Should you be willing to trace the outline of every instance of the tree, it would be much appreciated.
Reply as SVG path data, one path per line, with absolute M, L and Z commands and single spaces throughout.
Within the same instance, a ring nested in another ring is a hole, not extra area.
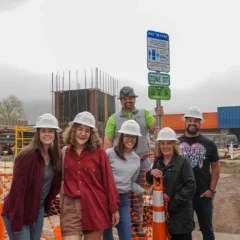
M 6 119 L 9 123 L 9 120 L 13 120 L 20 119 L 24 117 L 24 110 L 22 101 L 19 100 L 16 96 L 11 94 L 7 97 L 2 99 L 2 101 L 0 101 L 0 116 L 1 116 Z

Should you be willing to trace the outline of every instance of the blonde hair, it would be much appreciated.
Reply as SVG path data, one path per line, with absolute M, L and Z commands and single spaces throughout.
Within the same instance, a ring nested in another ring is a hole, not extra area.
M 174 153 L 176 153 L 178 155 L 182 155 L 182 152 L 179 146 L 176 141 L 171 141 L 173 148 Z M 163 155 L 160 149 L 159 144 L 160 141 L 156 141 L 155 146 L 155 152 L 156 156 L 161 156 Z
M 71 145 L 73 148 L 76 144 L 75 139 L 76 130 L 79 125 L 83 125 L 81 124 L 79 124 L 70 122 L 68 127 L 65 130 L 62 135 L 63 136 L 63 140 L 66 145 Z M 90 137 L 86 145 L 91 151 L 95 150 L 102 145 L 102 141 L 100 137 L 99 138 L 98 130 L 96 129 L 91 128 L 90 127 L 91 131 Z

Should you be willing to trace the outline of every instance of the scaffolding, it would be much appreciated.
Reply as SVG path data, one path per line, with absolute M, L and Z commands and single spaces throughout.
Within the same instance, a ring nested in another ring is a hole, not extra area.
M 83 111 L 87 111 L 91 112 L 96 120 L 96 128 L 98 129 L 100 137 L 104 138 L 104 131 L 106 123 L 109 117 L 120 109 L 120 103 L 117 101 L 119 84 L 117 79 L 102 71 L 97 68 L 92 68 L 91 71 L 84 70 L 80 71 L 76 70 L 76 74 L 69 71 L 67 73 L 63 72 L 57 72 L 57 74 L 52 73 L 52 112 L 58 120 L 59 124 L 62 129 L 65 129 L 69 122 L 71 122 L 78 113 Z M 72 81 L 76 83 L 72 86 Z
M 15 156 L 26 146 L 26 142 L 30 142 L 32 139 L 32 137 L 24 137 L 27 135 L 24 133 L 29 132 L 33 132 L 33 128 L 31 127 L 20 127 L 16 126 L 15 131 Z

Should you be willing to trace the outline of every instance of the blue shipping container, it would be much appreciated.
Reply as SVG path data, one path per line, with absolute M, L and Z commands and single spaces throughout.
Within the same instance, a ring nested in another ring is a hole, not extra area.
M 229 107 L 219 107 L 217 108 L 218 114 L 218 128 L 223 128 L 227 129 L 234 128 L 240 128 L 240 106 L 233 106 Z

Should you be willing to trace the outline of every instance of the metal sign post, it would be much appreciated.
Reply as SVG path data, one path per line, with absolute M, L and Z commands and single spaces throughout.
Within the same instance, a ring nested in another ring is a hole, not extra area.
M 170 88 L 162 90 L 162 87 L 170 86 L 170 76 L 167 74 L 161 74 L 160 72 L 168 73 L 170 70 L 169 42 L 169 38 L 168 34 L 149 30 L 147 33 L 147 66 L 150 71 L 156 71 L 154 72 L 149 72 L 148 77 L 148 81 L 150 85 L 148 91 L 148 95 L 150 99 L 156 99 L 156 106 L 157 108 L 161 106 L 161 100 L 170 100 L 171 96 Z M 157 126 L 161 127 L 161 116 L 157 114 Z
M 160 123 L 162 123 L 161 119 L 161 115 L 157 115 L 157 125 L 159 128 L 160 130 L 162 128 L 162 124 Z M 161 100 L 156 100 L 156 106 L 157 108 L 161 106 Z

